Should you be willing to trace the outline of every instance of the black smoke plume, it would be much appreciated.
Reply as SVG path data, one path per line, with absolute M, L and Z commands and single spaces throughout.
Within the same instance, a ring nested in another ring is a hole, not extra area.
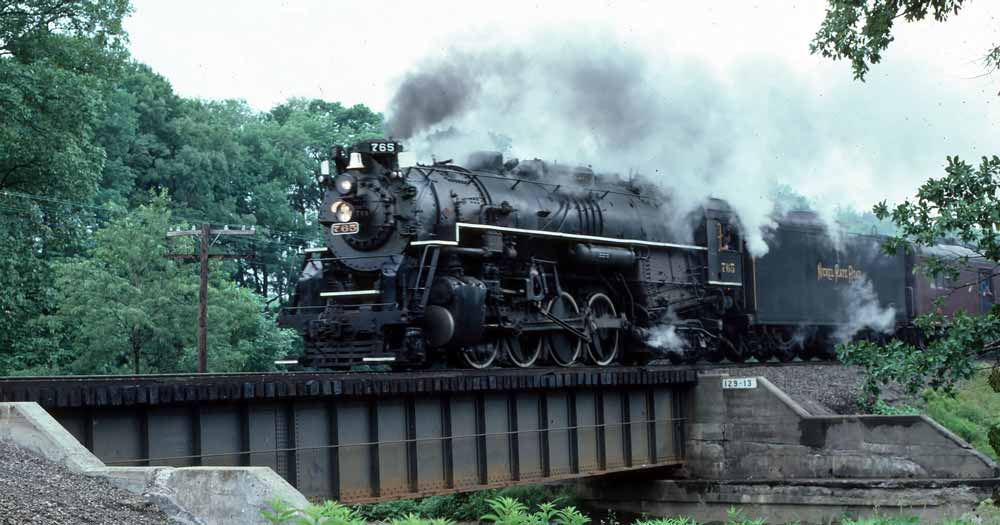
M 393 138 L 405 139 L 464 111 L 472 98 L 476 96 L 479 87 L 474 76 L 461 63 L 445 62 L 430 69 L 413 72 L 405 78 L 389 103 L 389 112 L 391 116 L 386 125 L 388 134 Z
M 807 77 L 767 58 L 742 60 L 723 72 L 661 50 L 641 50 L 600 32 L 566 34 L 556 31 L 501 48 L 477 48 L 470 41 L 417 64 L 401 80 L 388 108 L 388 133 L 402 140 L 425 161 L 433 157 L 462 159 L 471 151 L 497 148 L 499 136 L 506 140 L 508 157 L 539 158 L 570 164 L 589 165 L 599 172 L 640 173 L 669 190 L 674 207 L 664 210 L 667 221 L 679 221 L 711 195 L 727 200 L 740 215 L 752 253 L 766 254 L 765 232 L 772 224 L 774 186 L 783 183 L 814 199 L 820 216 L 830 219 L 836 204 L 847 203 L 863 208 L 882 199 L 894 200 L 909 194 L 917 183 L 936 173 L 947 154 L 985 150 L 996 128 L 988 111 L 965 105 L 963 91 L 934 80 L 937 76 L 913 64 L 886 64 L 864 84 L 851 82 L 849 74 Z

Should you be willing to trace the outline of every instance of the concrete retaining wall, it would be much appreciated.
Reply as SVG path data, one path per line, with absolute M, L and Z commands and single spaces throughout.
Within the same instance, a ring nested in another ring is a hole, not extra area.
M 305 497 L 268 467 L 108 467 L 84 447 L 37 403 L 0 403 L 0 440 L 11 442 L 27 449 L 74 472 L 106 477 L 114 484 L 133 492 L 150 495 L 164 511 L 180 522 L 227 525 L 255 524 L 260 522 L 259 512 L 271 498 L 280 498 L 296 506 L 303 506 L 308 503 Z
M 1000 472 L 992 460 L 925 416 L 813 416 L 764 378 L 757 378 L 757 388 L 723 390 L 721 375 L 702 375 L 691 399 L 691 419 L 687 427 L 686 470 L 673 479 L 632 484 L 603 480 L 581 483 L 581 490 L 591 506 L 661 515 L 691 514 L 701 521 L 724 520 L 726 508 L 732 505 L 745 507 L 749 514 L 768 517 L 770 523 L 797 519 L 805 523 L 822 523 L 847 513 L 878 508 L 888 512 L 903 505 L 905 513 L 922 515 L 931 522 L 969 510 L 992 492 Z
M 756 389 L 722 390 L 720 376 L 706 376 L 701 379 L 693 398 L 692 419 L 688 429 L 687 454 L 691 477 L 701 479 L 779 480 L 829 478 L 992 478 L 1000 475 L 997 466 L 987 457 L 949 431 L 925 416 L 876 416 L 872 415 L 813 416 L 766 379 L 758 377 Z
M 928 480 L 912 480 L 906 483 L 893 480 L 858 480 L 847 483 L 836 480 L 803 480 L 781 483 L 721 481 L 662 480 L 638 485 L 623 483 L 595 482 L 581 484 L 580 495 L 588 508 L 596 510 L 614 509 L 622 520 L 643 514 L 651 516 L 691 516 L 700 523 L 725 523 L 727 510 L 734 507 L 741 510 L 747 518 L 765 518 L 767 523 L 827 524 L 836 522 L 846 516 L 897 515 L 918 517 L 920 523 L 941 523 L 972 511 L 990 492 L 990 482 L 982 480 L 954 480 L 947 482 Z

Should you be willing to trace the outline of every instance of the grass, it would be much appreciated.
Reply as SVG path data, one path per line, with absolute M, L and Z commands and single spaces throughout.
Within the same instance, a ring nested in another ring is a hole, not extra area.
M 968 442 L 977 449 L 995 460 L 1000 460 L 996 451 L 990 446 L 988 435 L 990 427 L 1000 420 L 1000 394 L 994 392 L 988 383 L 989 372 L 984 370 L 980 372 L 971 380 L 962 385 L 953 397 L 933 391 L 925 392 L 923 409 L 927 415 Z

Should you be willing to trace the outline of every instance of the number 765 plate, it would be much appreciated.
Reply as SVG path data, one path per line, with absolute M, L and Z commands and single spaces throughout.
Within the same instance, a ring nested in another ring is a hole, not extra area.
M 331 234 L 336 235 L 355 234 L 360 231 L 359 222 L 350 222 L 348 223 L 336 223 L 331 225 Z

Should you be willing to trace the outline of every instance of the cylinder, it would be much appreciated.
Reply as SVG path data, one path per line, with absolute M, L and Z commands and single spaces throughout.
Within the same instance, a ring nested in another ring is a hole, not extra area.
M 573 261 L 579 264 L 604 267 L 617 267 L 626 268 L 635 265 L 636 256 L 633 248 L 623 247 L 607 246 L 591 244 L 577 244 L 573 249 L 571 253 Z

